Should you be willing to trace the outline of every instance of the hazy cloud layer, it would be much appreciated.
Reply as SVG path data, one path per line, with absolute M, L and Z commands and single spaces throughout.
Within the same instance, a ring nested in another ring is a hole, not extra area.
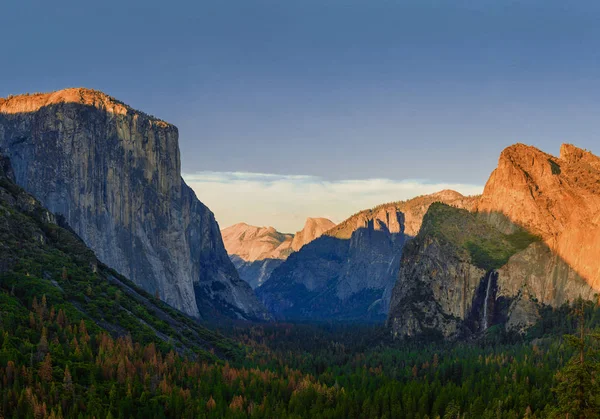
M 261 226 L 273 226 L 281 232 L 294 232 L 302 228 L 306 217 L 326 217 L 337 223 L 358 211 L 384 203 L 407 199 L 420 195 L 432 193 L 444 189 L 452 189 L 467 195 L 479 194 L 484 190 L 482 186 L 465 184 L 435 183 L 422 180 L 405 180 L 375 179 L 328 181 L 315 176 L 289 175 L 237 172 L 206 172 L 182 175 L 186 182 L 193 188 L 199 199 L 213 211 L 221 228 L 240 222 Z

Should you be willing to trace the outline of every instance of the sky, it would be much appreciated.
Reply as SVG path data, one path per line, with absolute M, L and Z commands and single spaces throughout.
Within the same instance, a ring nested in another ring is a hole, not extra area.
M 307 216 L 329 216 L 337 222 L 363 207 L 410 197 L 448 184 L 465 193 L 481 191 L 503 148 L 516 142 L 529 143 L 555 155 L 564 141 L 600 153 L 599 117 L 600 78 L 600 1 L 417 0 L 312 0 L 126 1 L 4 0 L 0 6 L 0 34 L 4 40 L 0 60 L 0 96 L 81 86 L 99 89 L 137 108 L 179 126 L 183 176 L 213 211 L 222 227 L 241 221 L 291 231 L 299 229 Z

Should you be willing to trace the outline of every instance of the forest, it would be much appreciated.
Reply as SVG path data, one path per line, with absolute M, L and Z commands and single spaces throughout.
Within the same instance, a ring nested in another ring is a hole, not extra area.
M 5 418 L 20 417 L 51 418 L 72 417 L 119 418 L 140 417 L 213 417 L 436 418 L 475 418 L 566 417 L 591 417 L 598 413 L 598 386 L 593 377 L 598 365 L 594 331 L 600 323 L 600 309 L 591 303 L 578 302 L 558 309 L 545 309 L 542 320 L 524 336 L 504 333 L 500 326 L 491 327 L 485 336 L 466 342 L 456 343 L 432 342 L 427 339 L 401 342 L 390 341 L 385 328 L 376 326 L 288 324 L 220 325 L 221 333 L 240 343 L 239 349 L 223 359 L 210 359 L 200 355 L 182 354 L 153 342 L 141 343 L 133 340 L 130 334 L 116 338 L 92 324 L 83 316 L 71 316 L 59 305 L 50 305 L 45 295 L 41 299 L 21 297 L 23 291 L 13 288 L 0 291 L 0 411 Z

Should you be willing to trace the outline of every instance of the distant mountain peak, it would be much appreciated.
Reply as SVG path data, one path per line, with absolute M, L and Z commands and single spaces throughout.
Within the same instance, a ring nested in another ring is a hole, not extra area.
M 235 255 L 247 262 L 266 259 L 285 259 L 291 251 L 292 234 L 279 233 L 274 227 L 260 227 L 254 226 L 241 222 L 226 228 L 221 231 L 225 247 L 229 255 Z
M 221 231 L 226 249 L 229 255 L 234 255 L 247 262 L 269 259 L 278 259 L 285 260 L 293 251 L 297 251 L 303 246 L 319 237 L 326 231 L 336 226 L 330 219 L 316 217 L 308 217 L 303 228 L 295 234 L 281 233 L 271 226 L 258 227 L 241 222 L 226 228 Z
M 308 217 L 302 230 L 298 231 L 294 237 L 291 245 L 293 250 L 297 251 L 305 245 L 319 237 L 324 233 L 337 225 L 327 218 L 316 218 Z

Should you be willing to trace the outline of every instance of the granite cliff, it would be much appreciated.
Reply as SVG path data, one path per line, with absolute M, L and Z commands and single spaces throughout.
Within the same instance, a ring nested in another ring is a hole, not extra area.
M 356 214 L 326 232 L 320 237 L 289 256 L 287 260 L 274 270 L 265 283 L 256 292 L 268 308 L 279 318 L 298 320 L 378 321 L 385 319 L 393 286 L 396 280 L 402 252 L 405 243 L 419 228 L 423 215 L 433 202 L 444 201 L 462 207 L 472 207 L 475 198 L 465 197 L 454 191 L 443 191 L 436 194 L 418 197 L 408 201 L 385 204 Z
M 102 261 L 162 300 L 192 316 L 207 319 L 222 317 L 265 319 L 268 315 L 247 284 L 241 280 L 226 253 L 218 226 L 211 211 L 200 202 L 181 178 L 177 127 L 135 110 L 103 93 L 87 89 L 67 89 L 53 93 L 25 95 L 0 99 L 0 146 L 12 162 L 16 182 L 39 200 L 51 211 L 64 217 L 66 221 Z
M 599 289 L 600 283 L 600 159 L 589 152 L 568 144 L 562 144 L 558 158 L 532 147 L 521 144 L 517 144 L 504 150 L 500 157 L 497 169 L 492 173 L 477 207 L 477 211 L 486 214 L 489 221 L 504 231 L 512 231 L 517 225 L 541 236 L 548 247 L 574 269 L 593 287 Z
M 474 205 L 471 212 L 440 205 L 430 207 L 417 237 L 406 248 L 401 262 L 398 280 L 393 290 L 388 321 L 394 335 L 401 337 L 432 333 L 447 338 L 453 338 L 480 333 L 495 324 L 501 324 L 508 329 L 522 331 L 537 320 L 540 304 L 559 306 L 578 297 L 593 298 L 597 288 L 599 259 L 595 257 L 598 247 L 598 215 L 600 211 L 600 177 L 598 158 L 573 146 L 563 145 L 559 159 L 532 147 L 518 144 L 504 150 L 500 157 L 498 167 L 491 175 L 483 194 Z

